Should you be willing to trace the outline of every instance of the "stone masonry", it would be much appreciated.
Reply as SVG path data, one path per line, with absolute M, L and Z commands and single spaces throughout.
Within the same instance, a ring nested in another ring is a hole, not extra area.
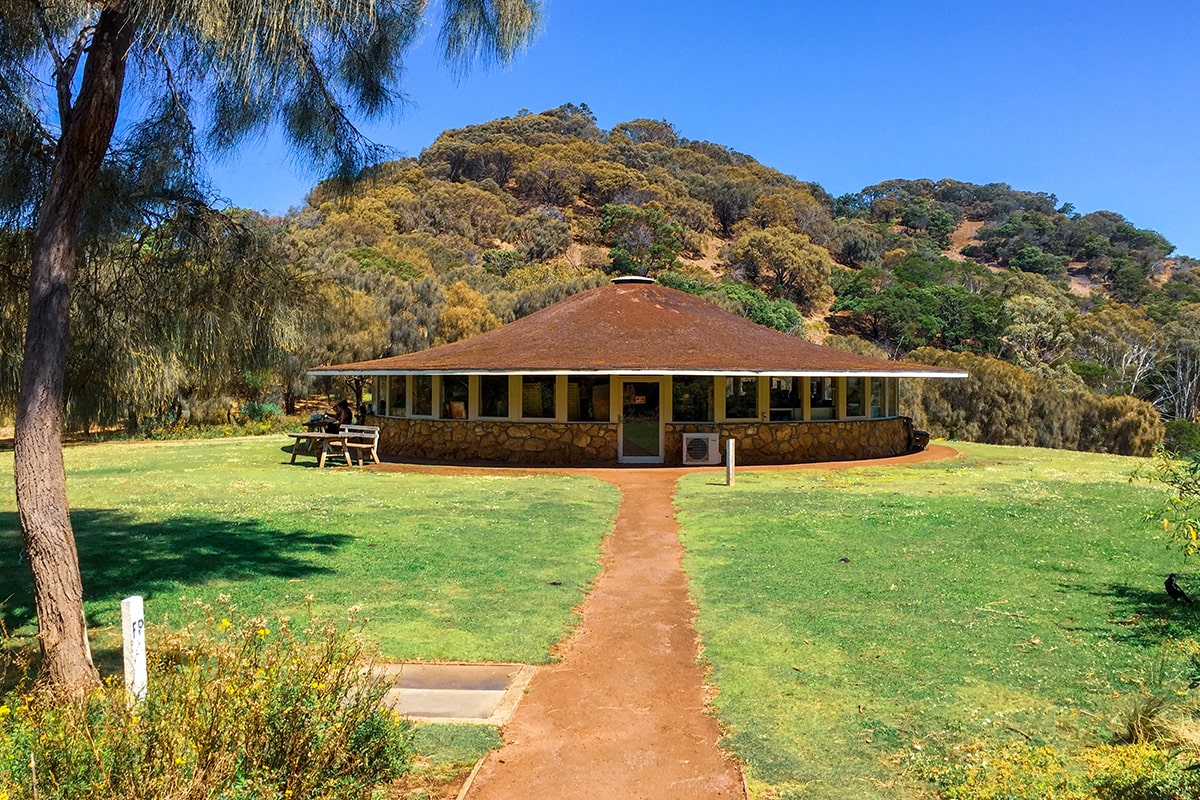
M 486 462 L 537 465 L 576 465 L 615 464 L 618 458 L 617 423 L 581 423 L 376 418 L 371 421 L 381 427 L 380 452 L 400 458 L 456 463 Z M 729 436 L 737 440 L 735 460 L 742 465 L 782 464 L 881 458 L 911 452 L 914 448 L 912 421 L 905 417 L 881 419 L 807 422 L 733 423 L 669 423 L 665 425 L 665 464 L 678 466 L 682 461 L 682 433 L 718 433 L 722 455 Z

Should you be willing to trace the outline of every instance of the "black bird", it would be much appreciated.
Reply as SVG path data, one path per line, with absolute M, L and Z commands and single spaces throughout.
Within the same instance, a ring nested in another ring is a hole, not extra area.
M 1176 581 L 1176 574 L 1170 573 L 1164 583 L 1167 594 L 1173 600 L 1177 602 L 1192 604 L 1192 600 L 1178 585 Z

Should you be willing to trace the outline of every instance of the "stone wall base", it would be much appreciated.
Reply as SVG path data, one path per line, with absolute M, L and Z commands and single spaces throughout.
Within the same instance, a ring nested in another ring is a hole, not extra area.
M 486 462 L 537 465 L 616 465 L 618 458 L 617 423 L 579 423 L 373 418 L 369 421 L 381 427 L 380 451 L 384 454 L 400 458 L 458 463 Z M 807 422 L 743 423 L 666 423 L 664 464 L 681 465 L 683 433 L 717 433 L 723 458 L 727 438 L 736 439 L 736 462 L 742 465 L 765 465 L 882 458 L 914 451 L 912 421 L 905 417 L 883 419 Z
M 740 465 L 763 465 L 870 459 L 897 456 L 914 450 L 911 419 L 905 417 L 881 419 L 808 422 L 735 423 L 671 423 L 666 425 L 665 460 L 667 464 L 678 465 L 682 463 L 682 433 L 717 433 L 723 462 L 727 438 L 735 438 L 735 462 Z

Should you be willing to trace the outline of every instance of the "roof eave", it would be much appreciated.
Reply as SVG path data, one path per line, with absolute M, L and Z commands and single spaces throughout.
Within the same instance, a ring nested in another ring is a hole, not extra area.
M 600 368 L 529 368 L 493 369 L 433 368 L 428 369 L 348 368 L 323 367 L 309 370 L 307 375 L 321 377 L 346 375 L 365 376 L 438 375 L 569 375 L 684 376 L 781 377 L 876 377 L 966 379 L 969 373 L 962 370 L 921 370 L 907 369 L 885 370 L 838 370 L 822 369 L 800 370 L 694 369 L 604 367 Z

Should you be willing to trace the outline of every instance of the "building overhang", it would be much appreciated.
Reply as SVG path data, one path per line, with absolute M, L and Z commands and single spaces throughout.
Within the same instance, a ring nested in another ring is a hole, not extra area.
M 489 369 L 456 368 L 452 369 L 386 369 L 325 367 L 309 370 L 308 374 L 314 376 L 335 376 L 374 377 L 420 375 L 518 375 L 541 376 L 574 375 L 589 376 L 612 375 L 639 377 L 678 376 L 695 377 L 716 376 L 739 377 L 869 377 L 962 379 L 968 377 L 968 372 L 960 370 L 816 370 L 794 371 L 726 369 L 707 370 L 662 368 L 658 369 L 608 367 L 596 369 L 533 369 L 529 368 Z

